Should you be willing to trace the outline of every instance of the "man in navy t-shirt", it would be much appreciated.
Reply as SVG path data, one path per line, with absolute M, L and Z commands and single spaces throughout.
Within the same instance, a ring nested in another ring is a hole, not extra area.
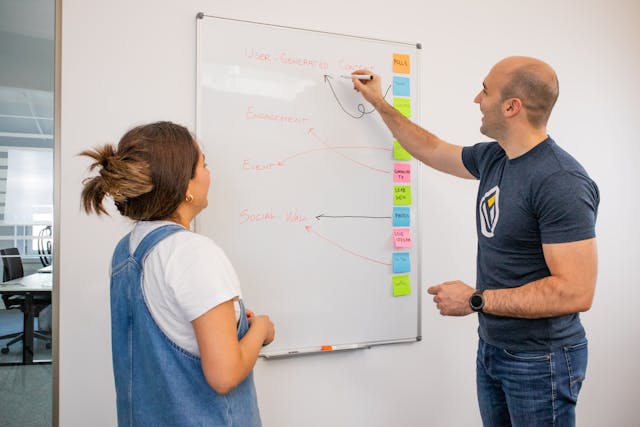
M 463 178 L 479 180 L 476 210 L 478 243 L 476 288 L 459 281 L 446 282 L 428 289 L 442 315 L 462 316 L 477 312 L 479 317 L 479 341 L 477 359 L 477 391 L 481 415 L 484 426 L 535 425 L 575 425 L 575 407 L 587 364 L 587 341 L 578 313 L 590 309 L 593 300 L 597 271 L 595 226 L 599 197 L 598 188 L 581 165 L 547 135 L 546 125 L 558 95 L 558 81 L 554 70 L 541 60 L 525 57 L 510 57 L 501 61 L 490 70 L 475 100 L 483 114 L 480 132 L 496 141 L 465 147 L 450 144 L 411 122 L 387 103 L 382 95 L 380 77 L 367 70 L 359 70 L 354 74 L 373 74 L 372 81 L 353 79 L 354 86 L 376 109 L 397 140 L 416 158 L 435 169 Z

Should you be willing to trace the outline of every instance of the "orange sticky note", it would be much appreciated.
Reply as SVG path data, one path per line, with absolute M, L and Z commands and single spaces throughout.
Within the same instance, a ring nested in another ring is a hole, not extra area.
M 393 72 L 397 73 L 410 74 L 410 56 L 407 54 L 403 54 L 393 53 Z

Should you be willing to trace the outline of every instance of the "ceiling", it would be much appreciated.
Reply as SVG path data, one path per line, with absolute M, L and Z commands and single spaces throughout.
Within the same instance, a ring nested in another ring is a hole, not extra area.
M 39 91 L 29 89 L 5 87 L 0 87 L 0 147 L 53 148 L 53 92 Z
M 53 148 L 53 116 L 54 44 L 55 0 L 0 0 L 0 147 L 28 147 Z
M 54 36 L 55 0 L 0 0 L 0 30 L 31 37 L 53 40 Z

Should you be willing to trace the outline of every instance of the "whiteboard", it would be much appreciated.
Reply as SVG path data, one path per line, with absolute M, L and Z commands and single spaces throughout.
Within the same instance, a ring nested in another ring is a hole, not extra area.
M 417 160 L 395 160 L 394 139 L 376 112 L 353 89 L 351 79 L 339 77 L 362 67 L 380 74 L 387 100 L 413 118 L 419 117 L 420 45 L 380 40 L 201 15 L 197 18 L 197 136 L 212 174 L 208 208 L 196 219 L 196 231 L 212 238 L 226 251 L 240 278 L 245 304 L 257 313 L 269 314 L 276 327 L 276 340 L 260 354 L 266 358 L 342 349 L 369 348 L 376 345 L 421 340 L 421 287 L 418 221 L 420 172 Z M 408 227 L 394 227 L 394 218 L 408 221 Z

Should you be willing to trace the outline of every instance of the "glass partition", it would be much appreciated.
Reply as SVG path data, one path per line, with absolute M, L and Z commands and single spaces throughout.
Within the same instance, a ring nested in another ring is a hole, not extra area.
M 9 425 L 51 426 L 52 422 L 52 281 L 54 149 L 54 47 L 55 0 L 28 0 L 14 1 L 0 0 L 0 256 L 3 268 L 0 280 L 0 393 L 11 398 L 0 399 L 0 426 Z
M 23 88 L 0 87 L 0 249 L 14 247 L 20 251 L 25 276 L 51 264 L 51 231 L 53 216 L 53 93 Z M 3 282 L 10 279 L 3 276 Z

